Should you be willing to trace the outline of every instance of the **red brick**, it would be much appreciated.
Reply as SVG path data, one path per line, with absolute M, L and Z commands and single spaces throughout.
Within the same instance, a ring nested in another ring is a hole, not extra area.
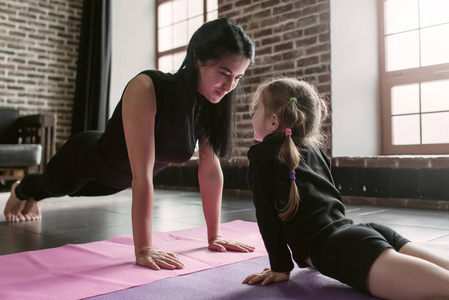
M 253 37 L 257 39 L 260 38 L 270 36 L 273 34 L 273 30 L 270 28 L 263 28 L 265 29 L 254 31 L 253 33 Z
M 309 37 L 296 41 L 295 43 L 297 48 L 298 47 L 305 47 L 316 44 L 317 40 L 317 37 L 315 36 L 311 36 L 313 37 Z
M 323 43 L 325 44 L 317 44 L 308 48 L 307 47 L 306 54 L 309 55 L 310 55 L 318 53 L 329 52 L 330 48 L 330 45 L 327 43 Z
M 270 36 L 270 37 L 263 39 L 262 38 L 261 45 L 263 46 L 272 45 L 280 42 L 281 40 L 282 39 L 278 36 Z
M 289 3 L 281 6 L 275 6 L 273 9 L 273 13 L 274 15 L 281 14 L 287 12 L 291 12 L 293 9 L 293 4 Z
M 317 23 L 318 17 L 315 15 L 306 16 L 305 17 L 298 20 L 297 19 L 296 26 L 299 28 L 303 28 L 308 27 L 312 25 Z
M 293 48 L 293 42 L 288 42 L 280 44 L 279 44 L 275 46 L 274 47 L 274 51 L 277 52 L 288 50 L 292 50 Z
M 298 67 L 303 67 L 313 65 L 315 65 L 319 63 L 319 57 L 317 56 L 312 56 L 314 57 L 309 57 L 300 59 L 296 61 Z
M 305 35 L 311 35 L 320 34 L 324 32 L 329 31 L 329 24 L 327 23 L 321 23 L 323 24 L 318 24 L 305 29 Z

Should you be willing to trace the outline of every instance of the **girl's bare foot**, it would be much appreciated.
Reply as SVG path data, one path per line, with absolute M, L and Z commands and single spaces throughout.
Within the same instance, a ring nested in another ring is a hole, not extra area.
M 8 222 L 16 222 L 34 220 L 39 220 L 41 217 L 40 210 L 38 202 L 32 199 L 26 200 L 28 201 L 23 201 L 17 198 L 15 194 L 15 187 L 21 182 L 17 181 L 11 186 L 11 193 L 9 198 L 5 206 L 4 213 L 5 217 Z

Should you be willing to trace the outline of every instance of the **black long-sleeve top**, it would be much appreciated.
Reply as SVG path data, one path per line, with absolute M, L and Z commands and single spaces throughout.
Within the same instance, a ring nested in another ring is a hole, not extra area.
M 249 166 L 247 180 L 253 196 L 253 200 L 256 210 L 257 222 L 269 256 L 271 270 L 279 272 L 288 272 L 294 268 L 292 257 L 300 267 L 305 266 L 304 262 L 335 229 L 345 224 L 351 224 L 351 220 L 345 218 L 345 212 L 340 193 L 334 185 L 330 170 L 330 159 L 320 150 L 316 148 L 301 148 L 300 152 L 302 156 L 299 166 L 295 169 L 296 175 L 296 182 L 300 196 L 299 208 L 297 213 L 290 221 L 282 222 L 275 207 L 275 202 L 280 199 L 285 200 L 289 195 L 291 181 L 289 177 L 290 171 L 286 165 L 280 162 L 278 155 L 280 147 L 285 138 L 284 134 L 274 133 L 265 137 L 262 142 L 251 147 L 248 152 Z

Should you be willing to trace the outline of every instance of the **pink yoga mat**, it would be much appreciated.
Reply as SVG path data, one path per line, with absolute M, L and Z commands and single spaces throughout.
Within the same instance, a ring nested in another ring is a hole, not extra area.
M 156 271 L 135 265 L 133 241 L 131 236 L 119 236 L 103 241 L 84 244 L 68 245 L 57 248 L 0 256 L 0 299 L 76 299 L 90 297 L 141 285 L 163 279 L 191 273 L 267 255 L 256 223 L 240 221 L 229 222 L 221 225 L 223 238 L 245 243 L 257 247 L 253 253 L 225 252 L 215 252 L 207 250 L 206 235 L 206 228 L 202 227 L 166 233 L 153 232 L 153 244 L 155 248 L 175 253 L 185 265 L 185 269 L 177 270 L 162 270 Z

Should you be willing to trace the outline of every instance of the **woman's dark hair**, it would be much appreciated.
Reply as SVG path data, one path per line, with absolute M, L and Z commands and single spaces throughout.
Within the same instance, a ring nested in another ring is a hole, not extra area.
M 200 100 L 202 97 L 198 92 L 198 75 L 195 66 L 195 58 L 204 64 L 218 62 L 227 55 L 232 54 L 236 54 L 249 59 L 252 64 L 254 61 L 254 43 L 244 30 L 238 25 L 225 18 L 221 18 L 205 23 L 195 32 L 190 40 L 187 50 L 186 56 L 175 77 L 184 81 L 184 92 L 187 97 L 186 104 L 185 135 L 188 146 L 194 140 L 193 135 L 195 135 L 192 125 L 199 129 L 203 140 L 207 140 L 216 154 L 222 157 L 230 155 L 232 139 L 234 135 L 233 108 L 233 104 L 238 89 L 234 90 L 229 93 L 217 104 L 213 104 L 204 99 Z M 193 119 L 196 124 L 191 124 Z

